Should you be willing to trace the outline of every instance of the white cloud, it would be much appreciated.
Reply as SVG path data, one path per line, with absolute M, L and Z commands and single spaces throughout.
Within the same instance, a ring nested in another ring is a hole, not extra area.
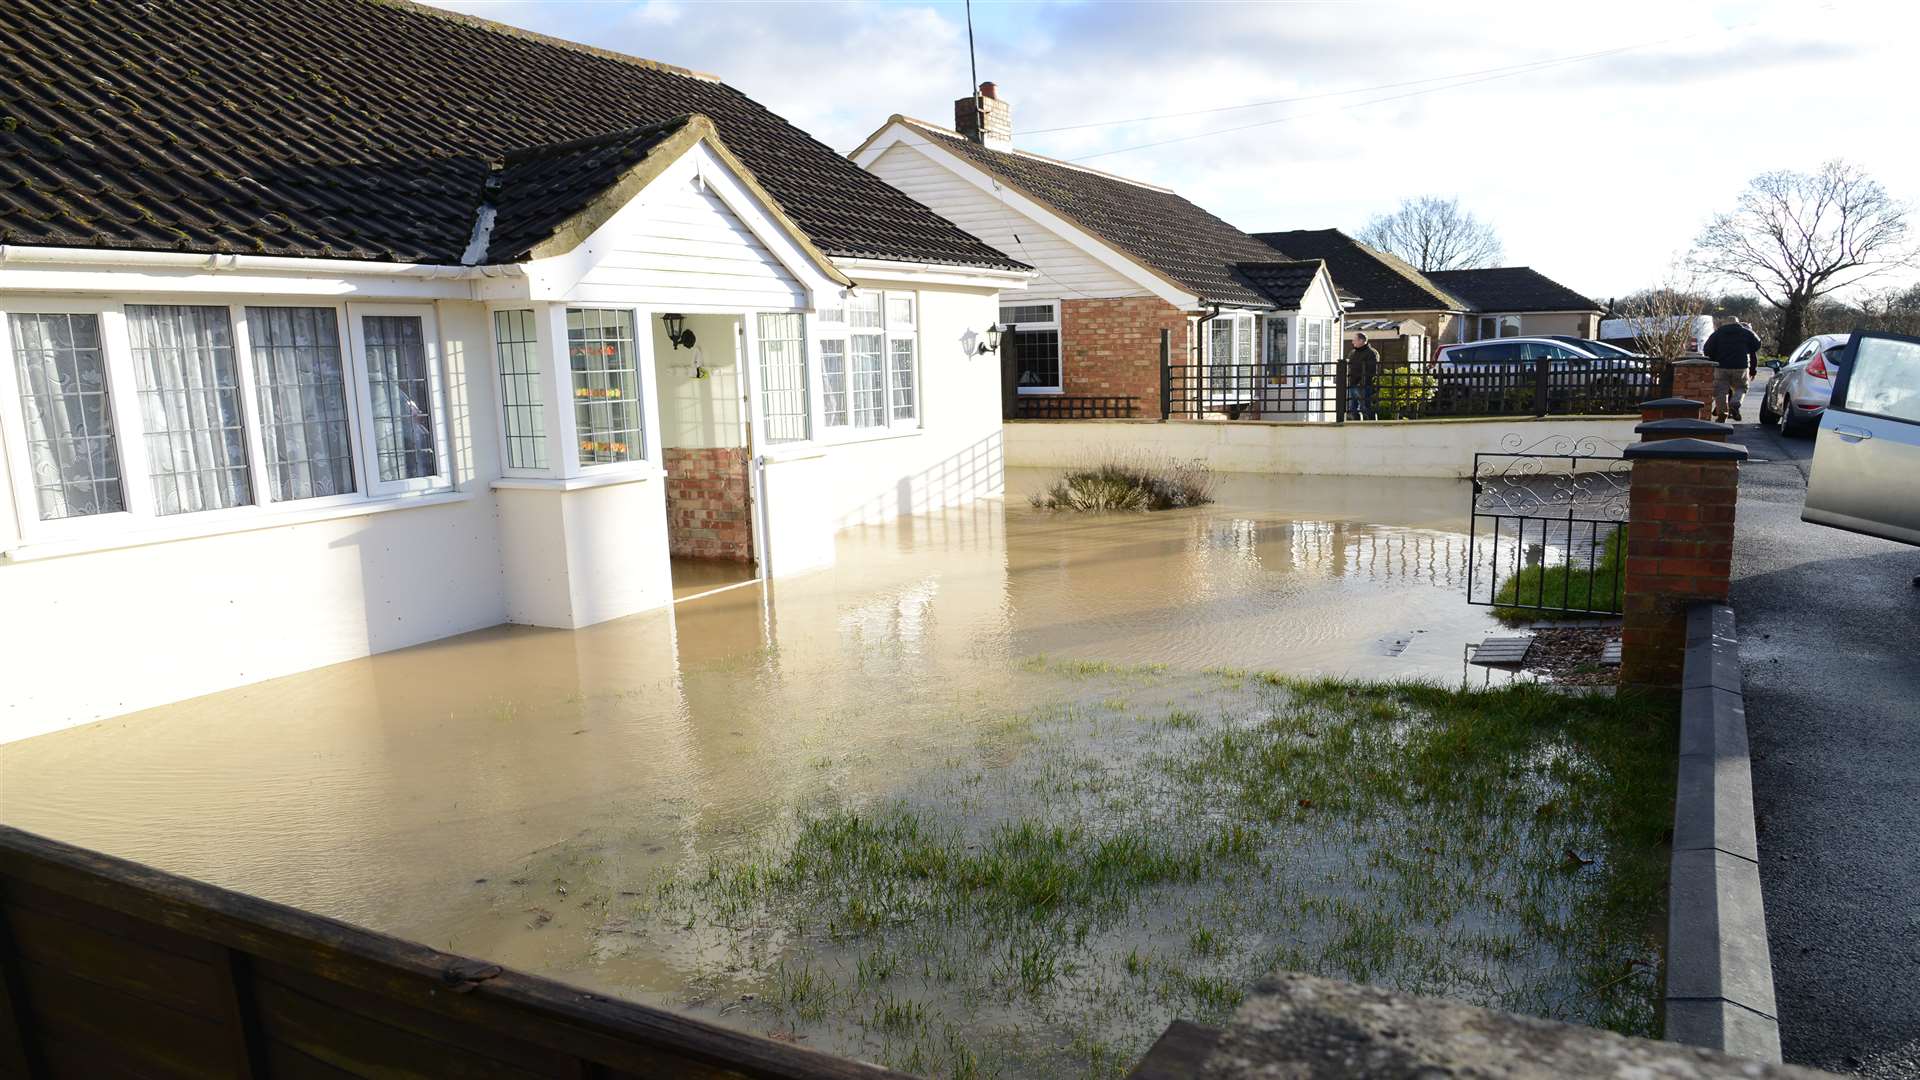
M 1359 225 L 1409 195 L 1452 194 L 1501 229 L 1510 261 L 1529 264 L 1602 298 L 1654 281 L 1712 211 L 1729 206 L 1749 177 L 1772 168 L 1810 168 L 1835 155 L 1857 160 L 1900 197 L 1920 199 L 1920 146 L 1909 76 L 1920 5 L 1869 2 L 1622 0 L 1604 5 L 1526 2 L 1194 3 L 977 3 L 974 7 L 980 72 L 1015 104 L 1016 143 L 1032 151 L 1070 158 L 1265 121 L 1265 126 L 1090 159 L 1089 166 L 1170 186 L 1245 229 Z M 594 4 L 458 0 L 447 6 L 599 46 L 712 72 L 837 149 L 849 150 L 894 112 L 945 122 L 970 83 L 961 3 L 700 3 L 677 0 Z M 1341 95 L 1170 120 L 1040 134 L 1040 129 L 1286 97 Z M 1632 45 L 1627 51 L 1514 75 L 1493 70 Z M 1365 88 L 1479 71 L 1450 89 L 1439 81 L 1359 93 Z

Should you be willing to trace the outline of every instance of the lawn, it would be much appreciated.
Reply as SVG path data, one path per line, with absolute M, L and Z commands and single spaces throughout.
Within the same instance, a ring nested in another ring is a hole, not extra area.
M 1071 690 L 1055 703 L 982 726 L 972 750 L 927 763 L 925 780 L 889 796 L 822 797 L 784 814 L 784 825 L 684 859 L 674 873 L 637 882 L 592 854 L 619 847 L 605 836 L 542 852 L 520 881 L 566 881 L 572 903 L 595 913 L 598 955 L 658 957 L 692 987 L 675 1004 L 753 1030 L 933 1076 L 1122 1076 L 1172 1018 L 1221 1023 L 1263 972 L 1282 967 L 1654 1035 L 1673 778 L 1673 702 L 1639 696 L 1569 697 L 1532 685 L 1458 691 L 1423 685 L 1312 681 L 1226 670 L 1190 674 L 1035 658 L 1024 665 Z
M 1592 612 L 1598 617 L 1617 612 L 1623 592 L 1625 531 L 1615 531 L 1608 536 L 1597 556 L 1588 563 L 1571 562 L 1550 566 L 1527 566 L 1501 583 L 1494 599 L 1494 616 L 1509 626 L 1534 621 L 1548 614 L 1561 616 Z

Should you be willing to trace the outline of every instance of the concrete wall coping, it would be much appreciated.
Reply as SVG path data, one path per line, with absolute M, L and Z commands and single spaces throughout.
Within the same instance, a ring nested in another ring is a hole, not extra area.
M 1742 446 L 1693 438 L 1678 438 L 1647 442 L 1636 443 L 1627 447 L 1622 455 L 1630 459 L 1671 459 L 1709 461 L 1744 461 L 1748 456 L 1747 450 Z
M 1586 421 L 1637 422 L 1637 413 L 1593 414 L 1435 417 L 1413 419 L 1329 421 L 1271 420 L 1252 418 L 1230 420 L 1218 419 L 1135 417 L 1068 419 L 1037 417 L 1004 420 L 1007 425 L 1030 425 L 1047 424 L 1081 426 L 1104 424 L 1126 425 L 1135 424 L 1197 425 L 1213 428 L 1249 427 L 1285 427 L 1336 430 L 1343 429 L 1386 429 L 1422 426 L 1506 423 L 1529 424 Z
M 1671 869 L 1664 1011 L 1666 1039 L 1763 1061 L 1780 1061 L 1779 1032 L 1759 871 L 1749 753 L 1734 612 L 1724 605 L 1698 604 L 1689 609 L 1682 687 L 1675 820 Z
M 1733 428 L 1727 424 L 1694 418 L 1676 417 L 1642 422 L 1634 428 L 1635 432 L 1640 434 L 1677 432 L 1724 437 L 1731 434 Z

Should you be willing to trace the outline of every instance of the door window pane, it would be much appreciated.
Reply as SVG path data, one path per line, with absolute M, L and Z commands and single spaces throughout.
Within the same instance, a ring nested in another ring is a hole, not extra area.
M 823 403 L 825 423 L 827 427 L 845 427 L 848 422 L 848 405 L 845 339 L 822 339 L 820 343 L 822 355 L 821 359 Z
M 641 460 L 644 456 L 641 409 L 632 311 L 626 310 L 569 309 L 567 313 L 571 372 L 580 465 L 595 465 Z
M 227 307 L 128 305 L 126 311 L 156 514 L 167 515 L 231 507 L 252 502 L 236 361 Z
M 1860 341 L 1856 348 L 1858 355 L 1851 360 L 1852 366 L 1844 406 L 1846 410 L 1920 423 L 1920 344 L 1890 339 L 1868 338 Z
M 438 475 L 430 374 L 422 319 L 417 316 L 364 316 L 362 320 L 379 479 L 387 482 Z
M 858 427 L 884 426 L 886 420 L 884 338 L 880 335 L 855 334 L 850 337 L 851 361 L 851 390 L 853 426 Z
M 87 314 L 14 314 L 9 317 L 14 357 L 20 388 L 28 452 L 28 465 L 40 519 L 49 520 L 123 511 L 125 504 L 97 315 Z
M 890 340 L 890 391 L 892 399 L 892 419 L 912 421 L 916 415 L 916 392 L 914 358 L 915 347 L 912 339 L 899 338 Z
M 543 469 L 547 467 L 543 400 L 534 313 L 531 309 L 495 312 L 495 335 L 505 433 L 506 467 L 518 469 Z
M 270 496 L 276 503 L 355 492 L 345 375 L 336 316 L 333 309 L 248 307 L 245 313 L 254 368 Z
M 809 406 L 802 316 L 792 314 L 760 314 L 758 318 L 759 369 L 766 442 L 773 443 L 800 441 L 809 437 Z

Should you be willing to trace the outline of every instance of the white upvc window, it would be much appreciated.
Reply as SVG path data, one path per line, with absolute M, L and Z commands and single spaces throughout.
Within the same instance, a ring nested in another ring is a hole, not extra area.
M 915 430 L 919 425 L 917 297 L 913 292 L 862 291 L 823 308 L 814 322 L 820 362 L 821 424 L 828 432 L 849 435 Z
M 1060 306 L 1056 300 L 1003 303 L 999 310 L 1003 349 L 1012 349 L 1017 392 L 1024 394 L 1057 394 L 1063 392 L 1063 368 Z
M 757 317 L 758 376 L 763 419 L 763 438 L 768 444 L 805 441 L 812 435 L 804 316 L 790 313 L 759 313 Z
M 1203 361 L 1208 399 L 1215 401 L 1248 400 L 1254 395 L 1258 372 L 1255 362 L 1257 339 L 1255 316 L 1251 313 L 1230 312 L 1219 314 L 1203 323 Z
M 568 307 L 566 313 L 568 365 L 579 465 L 583 468 L 643 461 L 646 456 L 643 407 L 636 320 L 632 309 Z
M 1502 314 L 1500 315 L 1482 315 L 1478 321 L 1478 340 L 1522 336 L 1522 317 L 1517 314 Z
M 304 302 L 84 302 L 15 297 L 0 305 L 0 438 L 4 438 L 22 539 L 33 541 L 112 536 L 167 521 L 244 525 L 245 518 L 278 508 L 310 508 L 451 486 L 437 333 L 431 307 L 416 305 L 341 305 Z
M 530 308 L 505 308 L 492 311 L 496 368 L 500 385 L 501 431 L 504 467 L 509 471 L 544 472 L 550 467 L 547 442 L 546 391 L 543 381 L 550 373 L 549 349 L 540 331 L 542 321 L 538 312 Z

